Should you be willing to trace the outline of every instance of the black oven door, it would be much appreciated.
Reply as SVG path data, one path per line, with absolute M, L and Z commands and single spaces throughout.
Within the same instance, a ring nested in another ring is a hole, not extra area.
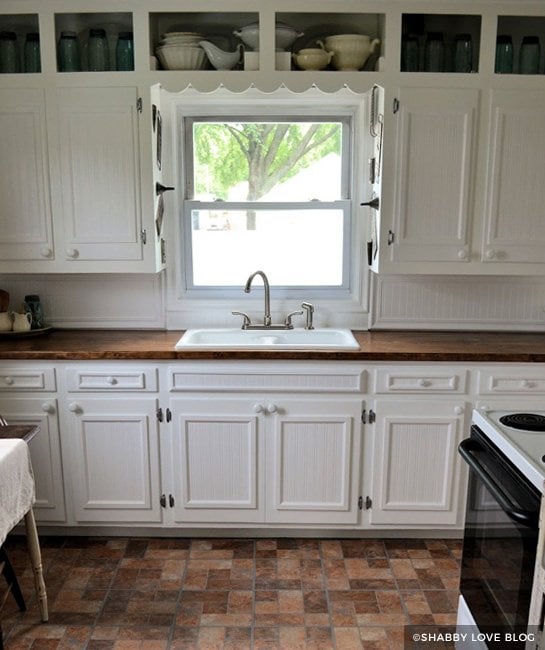
M 461 592 L 480 632 L 525 632 L 527 628 L 537 544 L 539 513 L 541 495 L 477 427 L 472 426 L 471 437 L 460 444 L 459 451 L 470 467 L 468 496 L 461 571 Z M 518 645 L 513 642 L 509 647 L 513 649 Z

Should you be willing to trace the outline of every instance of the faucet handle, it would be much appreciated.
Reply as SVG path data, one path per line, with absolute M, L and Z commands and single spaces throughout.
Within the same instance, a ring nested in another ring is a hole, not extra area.
M 293 329 L 293 325 L 291 321 L 292 317 L 296 315 L 302 315 L 304 311 L 300 310 L 296 310 L 296 311 L 291 312 L 286 316 L 284 324 L 285 324 L 286 328 L 291 329 Z
M 314 329 L 313 323 L 313 319 L 314 307 L 311 303 L 307 302 L 302 302 L 301 306 L 306 312 L 306 324 L 305 329 L 310 330 Z
M 246 313 L 238 311 L 231 311 L 232 315 L 242 316 L 243 320 L 242 329 L 247 329 L 251 324 L 251 320 L 249 316 Z

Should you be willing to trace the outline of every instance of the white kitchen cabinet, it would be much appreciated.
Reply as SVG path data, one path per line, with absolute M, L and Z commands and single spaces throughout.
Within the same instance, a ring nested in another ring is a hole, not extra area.
M 456 447 L 465 435 L 466 404 L 463 399 L 435 399 L 420 397 L 416 399 L 379 399 L 375 404 L 376 422 L 369 426 L 372 439 L 372 485 L 370 497 L 372 503 L 369 513 L 369 521 L 372 526 L 436 527 L 461 526 L 462 486 L 461 481 L 462 467 Z
M 0 162 L 0 272 L 26 267 L 28 271 L 35 268 L 35 261 L 39 261 L 40 266 L 53 262 L 53 238 L 49 181 L 45 94 L 43 89 L 21 88 L 0 88 L 0 149 L 3 153 Z
M 387 237 L 388 255 L 391 262 L 454 262 L 460 264 L 470 261 L 469 243 L 471 216 L 471 180 L 474 169 L 475 140 L 479 93 L 476 89 L 442 88 L 401 88 L 396 96 L 395 115 L 396 134 L 394 187 L 395 191 L 392 225 Z
M 359 517 L 359 499 L 362 427 L 361 422 L 363 405 L 361 399 L 288 399 L 278 396 L 270 403 L 264 402 L 263 407 L 268 425 L 266 437 L 267 462 L 266 469 L 266 521 L 278 523 L 331 524 L 357 524 Z
M 188 398 L 176 397 L 171 400 L 170 407 L 172 414 L 172 469 L 174 492 L 174 518 L 176 522 L 202 522 L 243 523 L 264 521 L 264 470 L 265 436 L 263 419 L 259 415 L 252 399 L 192 396 Z
M 486 216 L 482 253 L 482 260 L 487 264 L 502 265 L 508 273 L 508 266 L 513 263 L 534 264 L 543 264 L 545 260 L 545 221 L 542 216 L 545 203 L 545 168 L 543 164 L 543 153 L 545 149 L 545 91 L 539 90 L 522 92 L 513 90 L 492 90 L 490 94 L 489 103 L 490 121 L 488 171 L 485 212 Z
M 29 425 L 40 425 L 40 432 L 29 443 L 35 481 L 36 501 L 34 508 L 36 522 L 58 524 L 66 521 L 65 499 L 58 413 L 58 395 L 55 369 L 49 366 L 10 362 L 2 364 L 0 372 L 0 413 L 10 424 Z
M 115 396 L 71 394 L 63 408 L 63 428 L 62 433 L 63 459 L 69 486 L 74 520 L 79 523 L 160 523 L 162 519 L 159 432 L 157 417 L 158 402 L 157 397 L 120 393 Z
M 61 239 L 63 259 L 75 266 L 82 262 L 102 262 L 107 269 L 108 262 L 138 261 L 143 259 L 144 236 L 142 226 L 140 192 L 140 154 L 138 116 L 138 92 L 136 87 L 119 87 L 115 88 L 59 88 L 56 93 L 62 197 L 63 227 Z
M 319 400 L 301 396 L 300 400 L 278 395 L 255 394 L 251 396 L 213 396 L 175 397 L 171 399 L 175 520 L 182 522 L 253 523 L 354 524 L 358 521 L 359 471 L 361 440 L 361 400 Z

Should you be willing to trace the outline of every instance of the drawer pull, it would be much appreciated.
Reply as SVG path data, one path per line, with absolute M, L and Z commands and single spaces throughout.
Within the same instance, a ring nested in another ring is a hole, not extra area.
M 276 404 L 269 404 L 266 409 L 266 411 L 268 414 L 272 414 L 278 411 Z
M 14 380 L 13 377 L 9 376 L 6 376 L 4 380 L 6 384 L 10 386 L 14 384 Z
M 78 413 L 80 410 L 80 408 L 78 404 L 74 402 L 73 402 L 68 405 L 68 410 L 73 413 Z
M 115 377 L 111 376 L 108 376 L 106 379 L 107 383 L 112 386 L 117 384 L 118 382 L 118 381 Z
M 459 406 L 455 406 L 454 408 L 454 412 L 456 415 L 460 415 L 463 414 L 464 410 L 463 407 Z
M 48 402 L 44 402 L 41 407 L 43 412 L 50 414 L 54 412 L 54 408 L 52 404 Z
M 532 388 L 534 383 L 526 379 L 525 379 L 521 381 L 521 388 Z
M 256 403 L 253 407 L 254 412 L 258 414 L 258 413 L 262 413 L 264 410 L 264 408 L 262 404 Z
M 423 378 L 420 378 L 417 383 L 419 387 L 428 387 L 430 386 L 432 382 Z

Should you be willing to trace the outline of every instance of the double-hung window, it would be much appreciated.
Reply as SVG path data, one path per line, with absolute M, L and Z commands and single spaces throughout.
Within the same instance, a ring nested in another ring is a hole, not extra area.
M 347 293 L 350 288 L 350 237 L 352 217 L 351 183 L 350 174 L 353 151 L 353 116 L 331 107 L 317 114 L 259 111 L 259 114 L 187 115 L 182 119 L 184 197 L 182 203 L 183 272 L 186 291 L 215 291 L 218 295 L 230 287 L 241 287 L 251 272 L 260 269 L 266 273 L 273 288 L 324 290 L 331 294 Z

